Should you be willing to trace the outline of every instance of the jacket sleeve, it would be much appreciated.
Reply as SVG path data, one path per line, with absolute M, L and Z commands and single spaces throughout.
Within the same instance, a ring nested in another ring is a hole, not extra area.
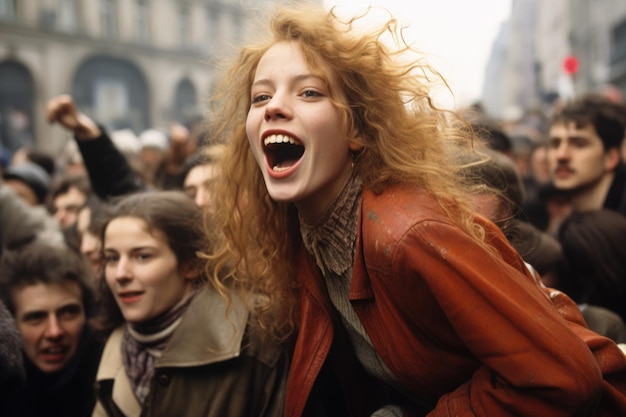
M 80 140 L 76 139 L 77 144 L 80 151 L 94 191 L 101 199 L 105 200 L 111 197 L 123 195 L 144 190 L 146 186 L 137 173 L 133 170 L 125 156 L 119 151 L 106 132 L 104 128 L 100 126 L 102 133 L 100 137 L 88 140 Z
M 478 366 L 469 379 L 452 391 L 442 395 L 428 417 L 471 416 L 552 416 L 591 415 L 597 406 L 601 395 L 602 374 L 589 348 L 571 329 L 529 274 L 518 254 L 507 244 L 503 235 L 489 226 L 487 230 L 488 240 L 493 246 L 482 245 L 466 235 L 455 226 L 435 221 L 424 221 L 415 225 L 400 241 L 393 256 L 393 277 L 402 277 L 396 288 L 409 293 L 413 282 L 423 281 L 455 335 L 444 336 L 443 343 L 454 338 L 476 359 Z M 401 308 L 412 309 L 409 304 Z
M 559 312 L 567 321 L 568 325 L 589 347 L 601 369 L 603 377 L 603 389 L 601 401 L 596 416 L 626 415 L 626 358 L 623 351 L 613 340 L 595 333 L 588 328 L 578 307 L 566 294 L 554 289 L 543 287 L 544 292 L 548 295 L 552 303 Z

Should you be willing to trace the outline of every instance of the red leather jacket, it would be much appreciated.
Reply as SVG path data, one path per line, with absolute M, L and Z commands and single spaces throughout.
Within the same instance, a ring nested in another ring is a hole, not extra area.
M 416 188 L 395 186 L 378 195 L 364 190 L 360 210 L 350 300 L 378 354 L 410 394 L 435 406 L 427 416 L 590 416 L 599 404 L 602 382 L 600 369 L 587 345 L 570 329 L 525 267 L 522 260 L 496 226 L 481 218 L 476 219 L 486 226 L 488 241 L 499 255 L 477 243 L 449 221 L 432 197 Z M 297 269 L 302 290 L 301 309 L 301 325 L 293 356 L 286 398 L 286 417 L 300 417 L 303 413 L 309 394 L 333 342 L 332 314 L 322 276 L 303 247 L 299 253 Z M 358 397 L 360 387 L 349 387 Z M 418 415 L 407 408 L 405 415 Z

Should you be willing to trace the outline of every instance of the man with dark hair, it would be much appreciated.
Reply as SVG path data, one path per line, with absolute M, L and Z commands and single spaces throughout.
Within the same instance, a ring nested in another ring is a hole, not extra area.
M 550 125 L 548 148 L 548 158 L 552 180 L 555 187 L 568 193 L 576 211 L 588 211 L 603 208 L 614 210 L 626 215 L 626 171 L 620 156 L 620 148 L 625 136 L 626 126 L 626 110 L 625 105 L 613 102 L 600 95 L 589 94 L 565 105 L 563 109 L 554 116 Z
M 59 223 L 61 227 L 65 228 L 71 226 L 77 222 L 79 212 L 86 202 L 91 193 L 91 189 L 88 179 L 82 176 L 66 176 L 54 183 L 49 195 L 49 209 Z
M 31 243 L 16 250 L 4 252 L 0 264 L 0 297 L 14 317 L 22 340 L 23 359 L 26 372 L 26 385 L 18 399 L 16 414 L 21 417 L 50 416 L 78 417 L 91 416 L 95 403 L 94 381 L 101 352 L 101 344 L 96 341 L 88 325 L 88 319 L 94 307 L 90 273 L 84 262 L 77 253 L 65 247 Z

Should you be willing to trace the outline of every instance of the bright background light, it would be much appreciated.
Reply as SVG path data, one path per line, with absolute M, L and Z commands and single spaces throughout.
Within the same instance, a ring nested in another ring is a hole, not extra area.
M 512 0 L 352 0 L 324 0 L 325 7 L 329 8 L 335 6 L 339 16 L 350 17 L 366 10 L 369 5 L 389 10 L 402 26 L 406 26 L 405 35 L 408 42 L 425 55 L 429 63 L 442 74 L 451 87 L 454 97 L 442 91 L 433 94 L 440 105 L 450 108 L 461 107 L 480 99 L 485 68 L 491 51 L 491 46 L 499 31 L 501 24 L 509 18 Z M 373 22 L 375 23 L 382 19 L 382 13 L 377 12 Z

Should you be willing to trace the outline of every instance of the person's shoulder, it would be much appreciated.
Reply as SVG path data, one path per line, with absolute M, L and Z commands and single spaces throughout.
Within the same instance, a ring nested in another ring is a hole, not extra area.
M 423 223 L 444 224 L 450 224 L 450 220 L 432 194 L 415 185 L 407 184 L 399 184 L 388 187 L 378 194 L 366 189 L 363 193 L 361 229 L 365 233 L 371 233 L 388 235 L 393 239 L 400 237 L 416 226 Z
M 369 265 L 373 267 L 373 262 L 381 262 L 385 264 L 392 260 L 400 247 L 407 247 L 404 242 L 413 242 L 409 246 L 415 249 L 415 244 L 422 245 L 430 245 L 432 241 L 443 234 L 451 236 L 460 231 L 453 223 L 433 196 L 419 187 L 405 184 L 400 184 L 388 188 L 378 194 L 368 191 L 364 191 L 361 215 L 360 230 L 360 240 L 364 256 L 369 260 Z
M 369 189 L 365 189 L 363 193 L 363 205 L 365 210 L 377 212 L 379 217 L 385 217 L 392 218 L 400 216 L 406 216 L 417 220 L 430 217 L 435 218 L 444 218 L 444 213 L 433 195 L 419 186 L 407 183 L 392 184 L 379 192 L 375 192 Z
M 274 339 L 262 330 L 257 327 L 251 319 L 246 328 L 242 345 L 241 356 L 252 357 L 257 361 L 262 363 L 269 368 L 275 368 L 282 362 L 287 361 L 289 356 L 288 352 L 289 348 L 289 342 L 282 343 Z

